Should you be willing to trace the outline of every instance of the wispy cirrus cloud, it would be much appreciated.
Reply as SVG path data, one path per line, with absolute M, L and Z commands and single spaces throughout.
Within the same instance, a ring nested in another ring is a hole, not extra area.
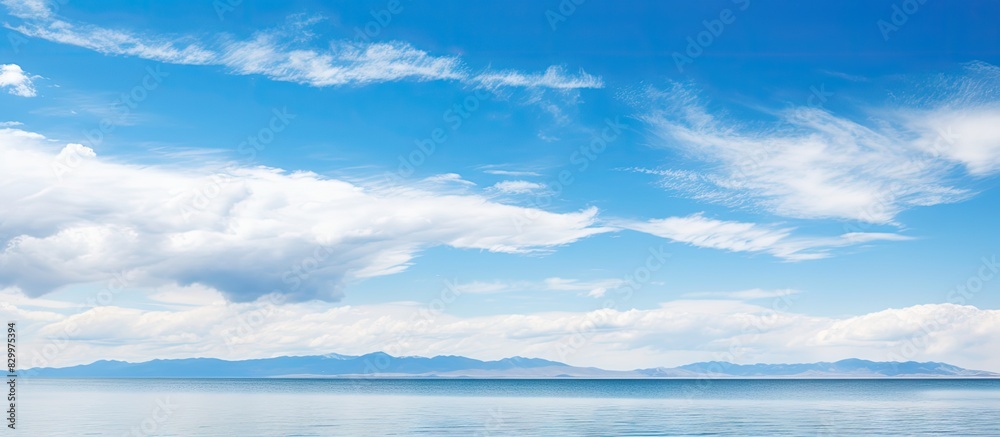
M 7 8 L 10 15 L 20 18 L 29 19 L 48 19 L 52 14 L 52 6 L 49 0 L 1 0 L 0 4 L 2 4 Z
M 28 36 L 85 48 L 108 55 L 131 56 L 173 64 L 222 66 L 232 73 L 243 75 L 259 74 L 274 80 L 305 84 L 318 87 L 367 84 L 405 80 L 428 81 L 439 80 L 456 81 L 473 86 L 489 88 L 516 87 L 566 90 L 604 87 L 601 78 L 582 71 L 574 75 L 559 66 L 550 66 L 542 73 L 529 73 L 512 70 L 495 71 L 489 70 L 473 75 L 459 57 L 432 55 L 405 42 L 362 43 L 346 41 L 332 41 L 322 49 L 309 46 L 306 29 L 321 17 L 298 15 L 290 17 L 286 25 L 258 32 L 248 39 L 243 40 L 227 35 L 208 41 L 201 41 L 191 36 L 162 36 L 145 34 L 84 23 L 72 23 L 57 16 L 46 2 L 35 0 L 3 0 L 11 14 L 24 20 L 21 24 L 6 27 Z
M 472 80 L 488 88 L 509 87 L 535 87 L 559 89 L 604 88 L 604 82 L 600 77 L 589 74 L 581 69 L 576 75 L 568 74 L 563 67 L 551 66 L 543 73 L 527 73 L 511 70 L 492 72 L 488 71 L 475 76 Z
M 563 291 L 586 291 L 588 296 L 598 298 L 603 297 L 607 291 L 616 289 L 625 284 L 625 280 L 618 278 L 603 279 L 586 281 L 573 279 L 567 279 L 554 277 L 545 279 L 545 284 L 548 289 Z
M 511 170 L 491 169 L 487 169 L 482 172 L 489 174 L 501 176 L 522 177 L 537 177 L 542 175 L 538 172 L 530 171 L 517 171 Z
M 156 61 L 170 63 L 196 65 L 210 64 L 215 54 L 192 38 L 186 37 L 173 38 L 150 35 L 139 35 L 128 31 L 105 28 L 88 24 L 76 24 L 60 19 L 53 10 L 53 3 L 43 0 L 2 0 L 3 4 L 11 15 L 23 19 L 23 23 L 18 25 L 4 24 L 7 28 L 31 37 L 35 37 L 62 44 L 77 46 L 108 55 L 125 56 L 133 56 Z
M 786 217 L 813 219 L 832 218 L 883 224 L 892 223 L 897 214 L 912 207 L 958 202 L 975 194 L 955 177 L 958 171 L 977 178 L 1000 173 L 1000 132 L 994 127 L 1000 123 L 1000 68 L 978 62 L 967 66 L 961 76 L 944 85 L 937 83 L 927 86 L 950 91 L 934 99 L 923 97 L 900 102 L 893 108 L 848 117 L 811 107 L 797 107 L 776 111 L 770 121 L 737 120 L 712 114 L 699 95 L 688 86 L 675 83 L 666 91 L 651 89 L 646 94 L 653 108 L 641 116 L 658 145 L 673 150 L 695 165 L 686 168 L 634 169 L 661 177 L 661 185 L 700 200 L 761 209 Z
M 587 280 L 550 277 L 540 281 L 476 281 L 464 283 L 455 286 L 456 290 L 462 293 L 475 294 L 485 294 L 519 292 L 549 291 L 586 292 L 587 296 L 598 298 L 603 297 L 607 291 L 618 288 L 625 284 L 625 280 L 618 278 L 611 278 Z
M 6 89 L 10 94 L 23 97 L 35 97 L 36 91 L 31 76 L 24 71 L 18 64 L 4 64 L 0 66 L 0 89 Z
M 463 179 L 462 176 L 456 173 L 448 173 L 431 176 L 423 179 L 416 184 L 455 184 L 461 186 L 475 186 L 476 184 L 470 181 Z
M 671 217 L 663 219 L 654 219 L 642 222 L 624 222 L 616 223 L 621 227 L 658 236 L 664 238 L 698 247 L 736 252 L 765 253 L 787 261 L 799 261 L 825 258 L 832 255 L 831 249 L 875 241 L 899 241 L 911 239 L 907 236 L 891 233 L 861 232 L 852 232 L 833 237 L 805 237 L 793 235 L 795 228 L 775 227 L 754 223 L 718 220 L 706 217 L 700 213 L 684 217 Z
M 493 185 L 489 189 L 505 194 L 528 194 L 546 189 L 544 184 L 521 180 L 504 180 Z
M 683 294 L 683 297 L 697 297 L 702 298 L 706 297 L 713 298 L 743 300 L 751 300 L 786 297 L 801 293 L 799 290 L 789 289 L 784 289 L 768 290 L 756 288 L 754 289 L 726 292 L 696 292 Z
M 297 47 L 302 44 L 283 30 L 258 32 L 251 40 L 235 40 L 228 38 L 221 43 L 213 62 L 226 66 L 232 73 L 244 75 L 259 74 L 274 80 L 292 82 L 317 86 L 359 85 L 408 79 L 415 80 L 463 80 L 467 78 L 465 68 L 457 57 L 433 56 L 402 42 L 376 43 L 332 42 L 327 50 Z M 308 26 L 311 22 L 307 21 L 292 26 L 299 27 Z

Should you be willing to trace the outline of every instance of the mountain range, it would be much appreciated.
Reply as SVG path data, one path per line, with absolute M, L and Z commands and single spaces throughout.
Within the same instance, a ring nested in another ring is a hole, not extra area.
M 494 361 L 485 361 L 459 356 L 417 357 L 413 356 L 397 357 L 380 352 L 358 356 L 333 354 L 313 356 L 286 356 L 271 358 L 230 361 L 212 358 L 162 359 L 136 363 L 104 360 L 89 364 L 58 368 L 33 368 L 19 371 L 23 376 L 62 378 L 270 378 L 279 377 L 324 378 L 330 377 L 429 378 L 699 378 L 707 377 L 718 378 L 999 378 L 999 373 L 967 369 L 940 362 L 876 362 L 858 359 L 847 359 L 839 361 L 797 364 L 736 364 L 718 361 L 696 363 L 670 368 L 663 367 L 623 371 L 607 370 L 591 367 L 577 367 L 558 362 L 535 358 L 512 357 Z

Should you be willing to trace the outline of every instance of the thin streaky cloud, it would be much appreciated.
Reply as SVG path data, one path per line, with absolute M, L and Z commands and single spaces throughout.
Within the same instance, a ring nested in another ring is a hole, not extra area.
M 344 41 L 332 41 L 327 49 L 320 50 L 304 46 L 301 35 L 305 29 L 316 21 L 316 17 L 292 16 L 285 27 L 259 32 L 246 41 L 224 35 L 211 42 L 199 41 L 192 37 L 168 37 L 145 35 L 87 24 L 75 24 L 54 17 L 44 3 L 8 0 L 4 3 L 12 14 L 26 21 L 19 25 L 5 25 L 10 29 L 28 36 L 85 48 L 108 55 L 131 56 L 173 64 L 222 66 L 234 74 L 246 75 L 259 74 L 277 81 L 286 81 L 320 87 L 364 84 L 409 80 L 425 81 L 436 80 L 455 81 L 483 88 L 549 88 L 561 90 L 603 87 L 603 79 L 580 70 L 576 75 L 566 73 L 563 67 L 551 66 L 541 73 L 528 73 L 511 70 L 487 71 L 473 75 L 458 57 L 434 56 L 403 42 L 367 43 Z
M 625 284 L 625 280 L 618 278 L 610 278 L 587 280 L 553 277 L 538 281 L 475 281 L 458 284 L 454 287 L 459 293 L 478 294 L 487 294 L 521 292 L 550 291 L 573 292 L 586 292 L 586 296 L 598 298 L 603 297 L 607 291 L 616 289 Z
M 542 175 L 538 172 L 530 171 L 516 171 L 506 170 L 491 169 L 482 171 L 487 174 L 503 176 L 520 177 L 537 177 Z
M 529 194 L 545 190 L 545 185 L 539 183 L 521 180 L 504 180 L 493 185 L 489 189 L 505 194 Z
M 510 70 L 494 72 L 485 72 L 476 76 L 472 80 L 488 88 L 509 87 L 535 87 L 561 89 L 604 88 L 604 82 L 600 77 L 589 74 L 581 69 L 576 76 L 566 73 L 564 68 L 557 66 L 551 66 L 542 74 L 531 74 Z
M 702 298 L 706 297 L 715 298 L 743 300 L 750 300 L 786 297 L 801 293 L 799 290 L 789 289 L 768 290 L 756 288 L 755 289 L 727 292 L 700 292 L 686 293 L 681 297 L 695 297 Z
M 774 227 L 755 223 L 719 220 L 706 217 L 699 213 L 684 217 L 671 217 L 663 219 L 654 219 L 643 222 L 615 222 L 620 227 L 646 233 L 693 246 L 734 252 L 765 253 L 787 261 L 801 261 L 825 258 L 832 256 L 831 249 L 875 241 L 905 241 L 913 238 L 903 235 L 890 233 L 858 232 L 847 233 L 833 237 L 809 237 L 793 236 L 794 228 Z
M 48 19 L 52 14 L 50 2 L 46 0 L 2 0 L 0 3 L 7 7 L 9 13 L 16 17 L 24 19 Z

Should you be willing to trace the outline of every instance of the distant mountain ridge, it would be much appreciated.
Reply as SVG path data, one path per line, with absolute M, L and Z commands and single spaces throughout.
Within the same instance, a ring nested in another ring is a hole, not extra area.
M 695 363 L 672 368 L 665 367 L 627 371 L 606 370 L 592 367 L 577 367 L 558 362 L 536 358 L 512 357 L 494 361 L 485 361 L 459 356 L 411 357 L 394 357 L 381 351 L 360 356 L 332 354 L 313 356 L 291 356 L 233 361 L 210 358 L 200 358 L 155 360 L 137 363 L 102 360 L 90 364 L 59 368 L 35 368 L 18 371 L 25 376 L 64 378 L 263 378 L 286 377 L 393 377 L 453 378 L 458 377 L 483 378 L 805 378 L 999 378 L 999 373 L 966 369 L 941 362 L 876 362 L 858 359 L 847 359 L 835 362 L 792 364 L 737 364 L 716 361 Z
M 963 377 L 1000 377 L 997 373 L 967 369 L 941 362 L 876 362 L 859 359 L 845 359 L 835 362 L 827 362 L 792 364 L 736 364 L 719 361 L 695 363 L 673 368 L 640 369 L 636 371 L 646 375 L 663 377 L 693 375 L 736 377 L 772 377 L 776 376 L 793 377 Z

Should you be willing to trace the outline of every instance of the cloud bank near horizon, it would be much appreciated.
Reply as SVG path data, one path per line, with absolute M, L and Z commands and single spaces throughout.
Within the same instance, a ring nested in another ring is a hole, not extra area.
M 115 305 L 99 306 L 66 314 L 63 309 L 40 307 L 29 301 L 0 304 L 0 314 L 20 320 L 26 331 L 38 333 L 25 343 L 25 365 L 57 367 L 91 362 L 94 358 L 140 361 L 156 358 L 216 357 L 226 359 L 245 359 L 287 355 L 315 355 L 333 352 L 352 355 L 381 351 L 398 356 L 462 355 L 480 359 L 498 359 L 513 356 L 539 357 L 579 366 L 596 366 L 617 370 L 680 365 L 695 361 L 728 361 L 737 363 L 834 361 L 850 357 L 881 361 L 942 361 L 972 369 L 998 371 L 1000 339 L 991 334 L 1000 328 L 1000 311 L 950 303 L 921 305 L 842 317 L 817 317 L 794 312 L 800 296 L 796 290 L 752 290 L 724 293 L 700 293 L 700 297 L 665 302 L 653 309 L 605 309 L 575 312 L 549 312 L 462 317 L 446 313 L 447 304 L 408 302 L 347 306 L 315 303 L 227 302 L 218 291 L 202 286 L 164 286 L 149 295 L 151 302 L 160 302 L 161 309 L 141 309 Z M 465 292 L 479 293 L 478 284 L 455 284 L 453 298 L 462 299 Z M 48 358 L 42 352 L 46 346 L 69 336 L 74 339 Z M 0 295 L 17 295 L 8 289 Z

